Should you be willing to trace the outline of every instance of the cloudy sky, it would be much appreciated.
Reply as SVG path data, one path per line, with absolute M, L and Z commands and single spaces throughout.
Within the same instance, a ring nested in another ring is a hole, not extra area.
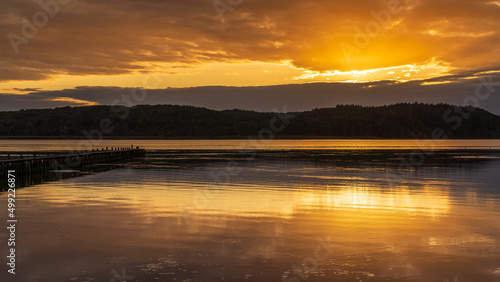
M 313 0 L 54 0 L 2 0 L 0 16 L 0 110 L 114 103 L 124 93 L 132 93 L 136 87 L 147 89 L 148 95 L 140 103 L 155 103 L 188 104 L 220 109 L 235 108 L 266 110 L 285 105 L 294 110 L 305 110 L 315 107 L 334 106 L 339 103 L 374 105 L 408 101 L 464 103 L 484 81 L 488 81 L 491 97 L 479 101 L 479 106 L 500 115 L 500 103 L 498 98 L 500 75 L 500 2 L 496 0 L 354 0 L 347 1 Z

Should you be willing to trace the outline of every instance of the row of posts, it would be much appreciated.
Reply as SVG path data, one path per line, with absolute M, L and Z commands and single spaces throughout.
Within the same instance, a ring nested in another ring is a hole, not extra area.
M 118 151 L 131 150 L 135 150 L 133 145 L 129 146 L 131 147 L 114 147 L 108 148 L 110 147 L 102 148 L 101 150 L 97 149 L 92 149 L 91 153 L 92 152 L 107 151 Z M 7 154 L 7 159 L 11 159 L 11 153 Z M 32 155 L 34 159 L 35 158 L 37 157 L 37 154 L 35 153 Z M 24 158 L 23 154 L 20 154 L 19 158 L 22 159 Z M 90 152 L 87 150 L 82 152 L 87 153 Z M 139 147 L 136 147 L 135 149 L 139 151 Z M 49 155 L 51 154 L 46 154 L 47 157 L 51 156 Z M 43 155 L 45 155 L 44 153 Z
M 134 148 L 134 146 L 132 145 L 129 147 L 111 147 L 111 151 L 117 151 L 130 150 L 134 150 Z M 107 148 L 102 148 L 101 151 L 105 151 L 109 151 L 109 147 L 105 147 Z M 92 152 L 99 151 L 101 150 L 98 149 L 92 149 Z M 137 147 L 135 149 L 139 150 L 139 147 Z

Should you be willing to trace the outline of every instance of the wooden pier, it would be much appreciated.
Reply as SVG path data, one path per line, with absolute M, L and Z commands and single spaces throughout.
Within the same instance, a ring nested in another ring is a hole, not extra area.
M 130 147 L 126 148 L 105 148 L 88 151 L 58 152 L 54 151 L 50 152 L 0 152 L 0 191 L 7 191 L 7 183 L 8 171 L 15 171 L 16 181 L 16 187 L 24 187 L 64 178 L 80 175 L 84 172 L 90 172 L 101 171 L 110 169 L 119 163 L 137 158 L 145 157 L 146 152 L 144 149 Z

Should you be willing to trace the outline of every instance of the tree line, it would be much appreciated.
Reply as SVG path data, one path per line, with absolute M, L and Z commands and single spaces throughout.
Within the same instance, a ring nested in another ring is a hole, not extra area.
M 269 122 L 276 114 L 239 110 L 229 110 L 219 111 L 189 106 L 159 105 L 139 105 L 131 108 L 104 106 L 68 107 L 49 109 L 38 109 L 9 112 L 0 112 L 0 136 L 5 137 L 25 136 L 36 137 L 48 136 L 84 137 L 87 131 L 100 127 L 104 119 L 110 129 L 105 137 L 202 138 L 213 138 L 228 137 L 243 138 L 256 135 L 261 129 L 269 126 Z M 445 104 L 400 103 L 392 105 L 380 106 L 339 105 L 333 108 L 314 109 L 310 111 L 287 113 L 287 118 L 290 122 L 278 136 L 288 137 L 377 138 L 432 138 L 434 130 L 439 129 L 449 138 L 500 138 L 500 117 L 478 108 L 456 106 Z

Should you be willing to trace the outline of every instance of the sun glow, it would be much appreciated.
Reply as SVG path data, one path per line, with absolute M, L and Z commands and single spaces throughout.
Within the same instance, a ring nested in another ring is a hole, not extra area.
M 360 83 L 376 81 L 388 80 L 400 82 L 404 82 L 414 80 L 428 79 L 444 75 L 450 72 L 452 69 L 448 64 L 432 59 L 431 61 L 421 64 L 410 64 L 399 66 L 364 70 L 342 71 L 327 71 L 321 72 L 317 71 L 305 70 L 302 75 L 293 78 L 296 80 L 328 81 L 347 82 L 358 82 Z
M 68 102 L 78 104 L 84 106 L 90 106 L 99 105 L 99 103 L 90 101 L 88 101 L 77 99 L 66 97 L 60 97 L 58 98 L 50 99 L 50 101 L 61 102 Z

